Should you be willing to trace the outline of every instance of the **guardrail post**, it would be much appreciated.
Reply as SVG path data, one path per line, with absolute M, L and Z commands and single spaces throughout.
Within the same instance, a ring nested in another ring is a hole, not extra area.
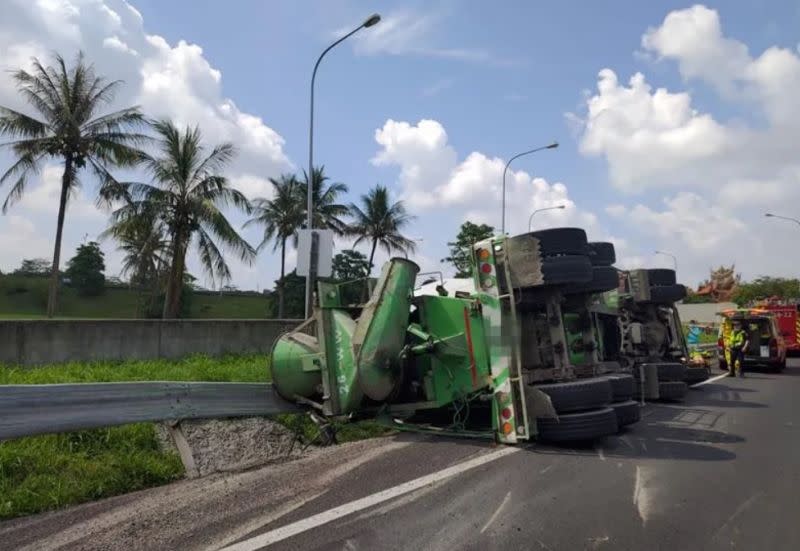
M 167 429 L 178 452 L 185 470 L 187 478 L 195 478 L 199 476 L 199 472 L 196 466 L 190 445 L 182 429 L 180 422 L 176 420 L 166 422 Z

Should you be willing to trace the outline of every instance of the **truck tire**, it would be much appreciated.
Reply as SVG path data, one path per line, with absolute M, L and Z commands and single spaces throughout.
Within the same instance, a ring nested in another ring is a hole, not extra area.
M 640 405 L 638 402 L 631 400 L 614 403 L 610 406 L 614 411 L 617 418 L 617 423 L 620 428 L 638 422 L 641 417 L 641 410 Z
M 612 402 L 612 390 L 610 382 L 604 378 L 595 378 L 559 383 L 536 385 L 536 389 L 542 391 L 550 397 L 553 407 L 558 414 L 601 408 Z
M 687 292 L 685 286 L 679 284 L 660 286 L 650 286 L 650 300 L 649 302 L 670 304 L 681 300 L 686 297 Z
M 587 252 L 587 238 L 585 230 L 578 228 L 552 228 L 554 229 L 541 230 L 532 232 L 529 234 L 538 239 L 540 254 L 544 257 L 558 255 L 585 255 Z
M 554 285 L 584 283 L 591 281 L 592 277 L 592 267 L 588 257 L 581 255 L 566 255 L 562 256 L 556 256 L 543 259 L 541 269 L 542 267 L 543 280 L 545 285 Z
M 618 430 L 617 417 L 613 409 L 607 407 L 583 412 L 561 415 L 557 418 L 537 418 L 538 440 L 557 443 L 561 442 L 582 441 L 592 440 L 606 436 L 616 434 Z
M 588 251 L 588 255 L 592 264 L 596 266 L 612 266 L 616 261 L 614 245 L 609 242 L 589 242 L 587 246 Z
M 698 383 L 708 379 L 710 376 L 709 370 L 705 367 L 686 366 L 686 374 L 684 380 L 686 384 L 690 385 Z
M 659 399 L 667 401 L 680 401 L 684 399 L 688 391 L 687 385 L 681 381 L 671 381 L 667 382 L 659 382 Z
M 592 280 L 586 283 L 570 285 L 563 289 L 564 294 L 599 293 L 615 289 L 619 286 L 618 272 L 615 267 L 607 266 L 593 266 L 592 271 Z
M 648 269 L 647 272 L 650 286 L 670 286 L 676 284 L 676 275 L 675 270 L 669 269 Z
M 687 369 L 685 365 L 680 363 L 657 363 L 658 377 L 658 381 L 663 382 L 684 381 L 687 374 Z
M 612 389 L 612 396 L 613 402 L 622 402 L 630 400 L 634 394 L 635 386 L 635 382 L 633 376 L 628 374 L 612 374 L 604 376 L 609 382 Z

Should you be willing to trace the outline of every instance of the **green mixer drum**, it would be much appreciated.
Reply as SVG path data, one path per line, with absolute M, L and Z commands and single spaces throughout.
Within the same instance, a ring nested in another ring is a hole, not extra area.
M 294 400 L 296 396 L 309 398 L 319 394 L 321 387 L 320 352 L 318 341 L 315 337 L 299 332 L 285 333 L 273 344 L 271 368 L 273 384 L 280 395 L 287 400 Z

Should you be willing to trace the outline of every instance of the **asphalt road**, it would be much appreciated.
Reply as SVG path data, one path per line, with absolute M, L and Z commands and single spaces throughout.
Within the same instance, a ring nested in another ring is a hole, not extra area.
M 646 406 L 643 420 L 628 431 L 589 448 L 523 447 L 494 447 L 482 442 L 403 435 L 326 450 L 306 459 L 249 472 L 180 483 L 52 513 L 0 524 L 0 548 L 159 549 L 313 549 L 375 550 L 380 549 L 667 549 L 800 549 L 800 406 L 800 362 L 794 360 L 783 374 L 754 373 L 743 379 L 724 378 L 693 390 L 684 404 Z

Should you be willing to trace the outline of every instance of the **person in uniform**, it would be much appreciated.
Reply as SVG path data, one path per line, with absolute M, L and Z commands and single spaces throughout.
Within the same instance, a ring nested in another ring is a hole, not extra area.
M 743 328 L 742 320 L 733 320 L 733 328 L 729 342 L 729 356 L 730 360 L 728 364 L 729 375 L 734 377 L 737 376 L 744 377 L 744 367 L 745 351 L 749 345 L 749 341 L 747 333 Z

